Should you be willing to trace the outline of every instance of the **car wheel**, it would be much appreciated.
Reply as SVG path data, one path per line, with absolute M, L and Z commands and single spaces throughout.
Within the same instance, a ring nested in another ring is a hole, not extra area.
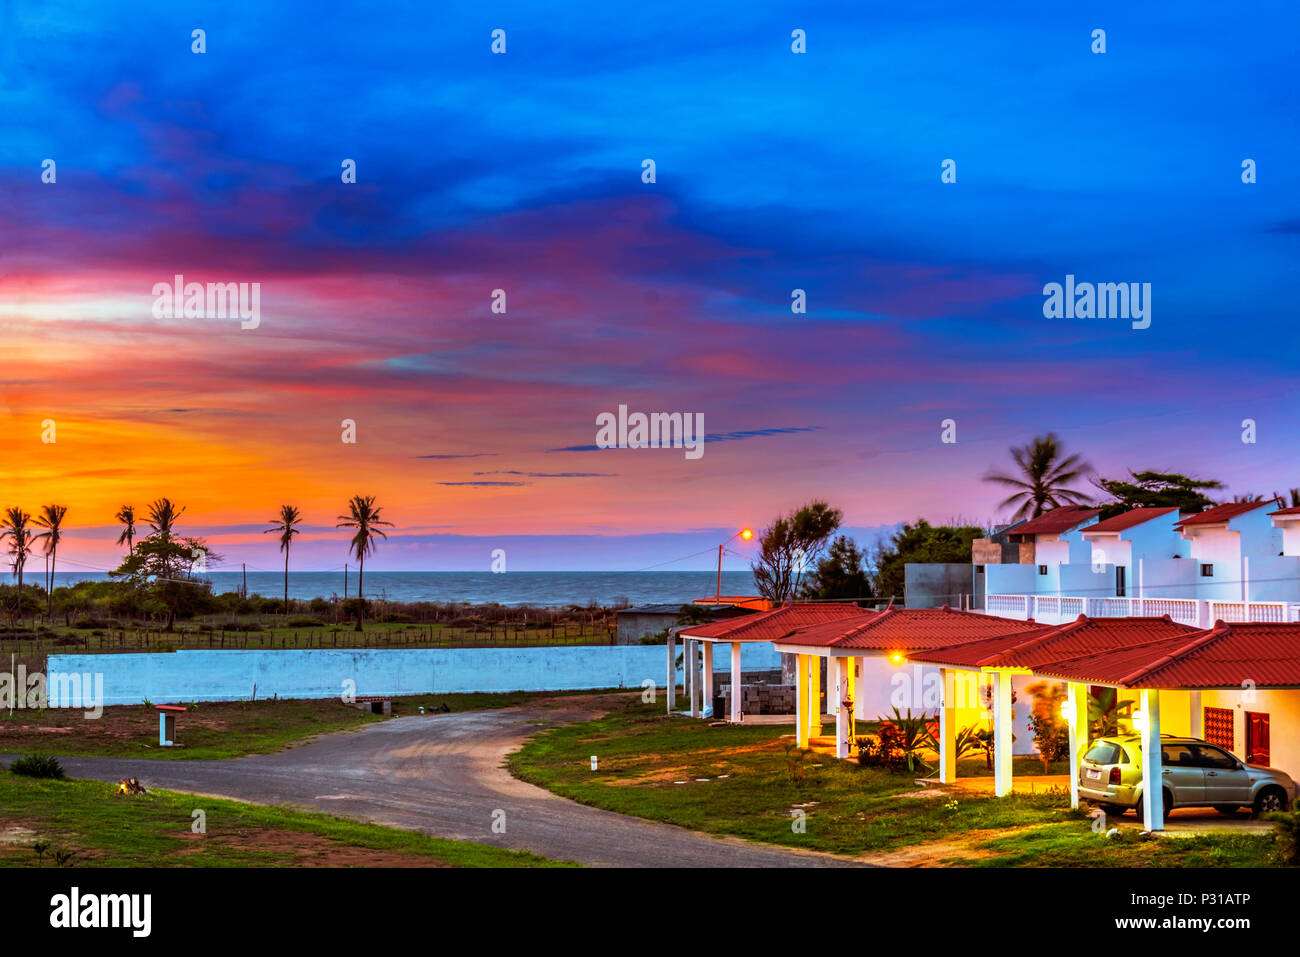
M 1109 816 L 1119 816 L 1129 809 L 1123 805 L 1103 803 L 1098 806 Z
M 1239 805 L 1221 805 L 1215 805 L 1215 810 L 1226 816 L 1234 816 L 1239 810 Z
M 1163 820 L 1168 821 L 1172 808 L 1173 801 L 1171 793 L 1166 790 L 1163 793 Z M 1144 820 L 1144 798 L 1140 798 L 1134 806 L 1135 813 L 1140 822 Z
M 1273 787 L 1267 787 L 1260 791 L 1254 802 L 1253 809 L 1256 816 L 1275 811 L 1282 811 L 1287 809 L 1287 801 L 1285 793 L 1279 788 Z

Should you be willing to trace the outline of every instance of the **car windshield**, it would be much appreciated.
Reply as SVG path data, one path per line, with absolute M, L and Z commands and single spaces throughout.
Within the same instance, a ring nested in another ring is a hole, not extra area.
M 1126 757 L 1122 749 L 1116 743 L 1105 741 L 1098 741 L 1092 745 L 1085 755 L 1085 759 L 1097 764 L 1107 765 L 1112 764 L 1126 763 Z

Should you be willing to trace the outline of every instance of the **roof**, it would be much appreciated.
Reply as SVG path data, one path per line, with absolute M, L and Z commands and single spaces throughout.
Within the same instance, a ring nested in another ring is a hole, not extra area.
M 782 638 L 800 628 L 848 618 L 874 616 L 879 613 L 866 611 L 853 603 L 817 603 L 805 602 L 784 605 L 779 608 L 734 619 L 684 628 L 678 633 L 685 638 L 703 638 L 721 641 L 772 641 Z
M 1097 532 L 1118 533 L 1157 518 L 1178 512 L 1177 507 L 1139 507 L 1101 521 L 1082 530 L 1085 535 Z
M 891 608 L 873 615 L 862 621 L 842 620 L 806 627 L 778 642 L 782 644 L 835 648 L 909 651 L 946 646 L 961 642 L 1040 630 L 1044 627 L 1032 621 L 1021 621 L 973 612 L 955 610 L 945 607 L 937 609 L 909 609 Z
M 929 663 L 974 667 L 1011 667 L 1036 669 L 1040 666 L 1084 655 L 1146 645 L 1158 640 L 1185 638 L 1198 633 L 1198 628 L 1173 622 L 1169 616 L 1151 617 L 1089 618 L 1081 614 L 1076 620 L 1060 626 L 1041 628 L 1033 633 L 1000 637 L 957 644 L 921 654 L 918 658 Z
M 1300 517 L 1300 506 L 1294 506 L 1292 507 L 1282 508 L 1270 514 L 1274 517 L 1284 516 L 1287 517 L 1295 516 Z
M 1060 534 L 1071 530 L 1099 514 L 1101 509 L 1086 506 L 1070 505 L 1053 509 L 1014 528 L 1006 531 L 1006 535 Z
M 1254 510 L 1276 504 L 1276 500 L 1265 501 L 1224 503 L 1201 512 L 1190 515 L 1178 522 L 1174 527 L 1181 528 L 1204 525 L 1221 524 L 1227 522 L 1233 518 Z
M 1044 674 L 1071 677 L 1134 688 L 1181 689 L 1300 687 L 1300 623 L 1219 623 L 1212 628 L 1130 649 L 1123 653 L 1100 653 L 1039 669 Z

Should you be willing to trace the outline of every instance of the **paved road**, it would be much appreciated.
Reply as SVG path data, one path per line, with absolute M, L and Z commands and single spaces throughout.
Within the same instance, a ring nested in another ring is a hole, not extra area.
M 137 776 L 144 786 L 234 798 L 264 804 L 284 803 L 423 832 L 436 836 L 533 851 L 549 857 L 600 866 L 661 867 L 770 867 L 853 866 L 856 862 L 827 855 L 772 848 L 734 839 L 717 839 L 680 828 L 586 807 L 514 778 L 501 765 L 503 757 L 538 729 L 537 722 L 560 723 L 585 720 L 602 709 L 601 699 L 585 695 L 492 711 L 401 717 L 364 726 L 358 731 L 332 734 L 282 752 L 225 761 L 152 760 L 76 757 L 59 758 L 69 776 L 113 781 Z M 493 811 L 505 810 L 506 834 L 491 833 Z

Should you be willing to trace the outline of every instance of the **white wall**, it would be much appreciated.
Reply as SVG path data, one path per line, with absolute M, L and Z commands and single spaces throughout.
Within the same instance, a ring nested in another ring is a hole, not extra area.
M 249 699 L 255 686 L 257 698 L 327 698 L 342 695 L 345 680 L 354 681 L 357 696 L 531 690 L 575 690 L 612 687 L 639 687 L 647 677 L 662 688 L 666 680 L 666 650 L 664 645 L 580 646 L 531 648 L 222 650 L 183 650 L 170 653 L 79 655 L 49 655 L 48 672 L 103 674 L 104 704 L 163 703 Z M 777 669 L 781 662 L 771 643 L 743 644 L 742 667 L 749 669 Z M 719 646 L 714 670 L 721 670 L 720 657 L 729 662 L 728 646 Z

